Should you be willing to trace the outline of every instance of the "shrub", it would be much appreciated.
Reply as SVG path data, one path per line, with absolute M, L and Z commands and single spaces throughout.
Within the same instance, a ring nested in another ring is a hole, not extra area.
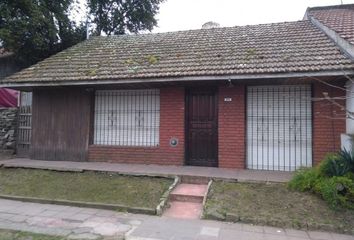
M 352 173 L 354 173 L 354 156 L 353 152 L 350 152 L 345 149 L 339 152 L 339 154 L 341 158 L 348 166 L 348 171 Z
M 354 157 L 352 153 L 345 150 L 343 150 L 336 154 L 328 154 L 322 162 L 317 167 L 298 170 L 292 179 L 288 184 L 288 187 L 293 190 L 313 192 L 319 194 L 333 209 L 342 206 L 348 208 L 354 209 Z
M 315 168 L 304 168 L 297 171 L 290 182 L 288 183 L 288 187 L 293 190 L 296 190 L 304 192 L 305 191 L 312 191 L 312 190 L 316 184 L 316 183 L 320 177 L 318 170 Z
M 350 165 L 348 161 L 346 160 L 349 158 L 345 158 L 340 154 L 343 152 L 341 152 L 337 154 L 328 154 L 326 155 L 324 160 L 319 164 L 318 168 L 321 175 L 329 177 L 338 176 L 342 176 L 346 174 L 350 171 Z
M 349 208 L 354 209 L 354 184 L 353 180 L 348 177 L 344 176 L 341 177 L 336 176 L 322 179 L 322 181 L 318 181 L 314 188 L 315 192 L 321 195 L 324 200 L 329 204 L 331 208 L 336 208 L 339 206 L 341 206 Z

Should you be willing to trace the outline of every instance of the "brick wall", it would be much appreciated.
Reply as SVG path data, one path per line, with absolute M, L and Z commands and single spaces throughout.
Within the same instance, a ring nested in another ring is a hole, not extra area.
M 245 85 L 237 85 L 232 88 L 222 87 L 219 88 L 219 121 L 218 123 L 219 127 L 218 131 L 219 145 L 219 167 L 224 168 L 237 168 L 241 169 L 245 168 L 245 135 L 246 131 L 245 116 Z M 224 102 L 225 97 L 233 98 L 231 102 Z
M 170 87 L 172 88 L 162 88 L 160 94 L 161 103 L 160 112 L 160 147 L 125 147 L 103 146 L 89 146 L 89 161 L 101 161 L 125 163 L 139 163 L 152 164 L 175 165 L 184 165 L 184 109 L 185 105 L 184 100 L 184 88 Z M 218 122 L 218 143 L 219 147 L 218 152 L 219 167 L 224 168 L 236 168 L 241 169 L 245 168 L 245 136 L 246 132 L 245 111 L 245 101 L 246 87 L 243 85 L 237 85 L 232 88 L 220 87 L 218 94 L 219 101 L 218 110 L 219 117 Z M 339 150 L 340 146 L 340 134 L 345 132 L 345 120 L 338 119 L 334 119 L 333 111 L 339 113 L 340 109 L 334 106 L 327 101 L 313 101 L 313 156 L 315 164 L 321 161 L 326 153 Z M 323 97 L 322 92 L 327 92 L 332 96 L 343 96 L 343 91 L 320 83 L 315 83 L 313 87 L 313 93 L 314 97 Z M 171 137 L 178 137 L 179 143 L 177 147 L 170 147 L 169 142 Z M 232 102 L 224 102 L 225 97 L 232 98 Z
M 89 146 L 89 161 L 101 161 L 121 163 L 135 163 L 152 164 L 175 165 L 184 165 L 184 159 L 184 114 L 185 102 L 184 88 L 172 87 L 170 88 L 162 88 L 160 91 L 160 145 L 157 147 L 128 147 L 106 146 L 94 146 L 96 145 Z M 170 137 L 177 137 L 180 143 L 175 147 L 170 146 Z
M 340 148 L 340 134 L 345 132 L 345 121 L 342 114 L 341 110 L 333 104 L 326 100 L 321 100 L 319 101 L 314 101 L 313 104 L 313 158 L 315 164 L 319 163 L 327 153 L 332 152 L 338 151 Z M 314 83 L 313 88 L 313 92 L 314 98 L 323 98 L 323 92 L 328 92 L 329 96 L 332 97 L 345 96 L 344 91 L 340 89 L 328 86 L 322 83 Z M 344 83 L 342 82 L 338 82 L 336 83 L 330 83 L 343 87 Z M 339 102 L 344 105 L 345 101 Z

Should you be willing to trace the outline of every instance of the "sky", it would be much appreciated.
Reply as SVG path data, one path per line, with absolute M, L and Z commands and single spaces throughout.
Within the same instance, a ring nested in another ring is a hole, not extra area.
M 166 0 L 160 6 L 160 11 L 157 16 L 158 22 L 158 26 L 152 32 L 163 32 L 183 30 L 194 29 L 199 29 L 205 23 L 211 21 L 219 23 L 221 27 L 238 26 L 255 24 L 302 20 L 307 7 L 333 5 L 341 4 L 341 0 L 242 0 L 244 1 L 236 0 Z M 354 4 L 354 0 L 342 0 L 343 4 Z

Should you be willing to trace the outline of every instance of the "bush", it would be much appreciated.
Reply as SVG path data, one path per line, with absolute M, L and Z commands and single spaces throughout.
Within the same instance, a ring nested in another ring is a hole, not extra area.
M 312 191 L 312 190 L 316 184 L 316 183 L 320 177 L 318 170 L 315 168 L 305 168 L 297 171 L 290 182 L 288 183 L 288 187 L 293 190 L 296 190 L 304 192 L 305 191 Z
M 342 176 L 346 174 L 350 171 L 350 163 L 348 162 L 348 158 L 344 158 L 341 154 L 341 152 L 337 154 L 330 154 L 326 155 L 325 159 L 319 164 L 318 168 L 321 175 L 329 177 L 338 176 Z M 343 152 L 345 155 L 346 153 L 347 152 Z
M 341 177 L 335 176 L 330 178 L 325 178 L 320 181 L 318 181 L 314 187 L 315 192 L 321 195 L 324 200 L 329 204 L 331 208 L 337 208 L 338 206 L 342 206 L 348 208 L 354 209 L 354 181 L 348 177 L 344 176 Z
M 333 209 L 342 206 L 348 208 L 354 209 L 354 158 L 353 154 L 345 150 L 343 150 L 336 154 L 328 154 L 322 162 L 317 167 L 298 170 L 292 179 L 288 184 L 288 187 L 293 190 L 313 192 L 319 194 Z
M 353 152 L 350 152 L 345 149 L 339 152 L 339 154 L 342 160 L 348 165 L 347 168 L 348 166 L 348 171 L 352 173 L 354 173 L 354 156 Z

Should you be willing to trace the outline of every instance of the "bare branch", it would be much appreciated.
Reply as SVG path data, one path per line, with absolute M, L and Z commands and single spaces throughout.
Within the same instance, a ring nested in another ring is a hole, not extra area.
M 328 86 L 339 89 L 345 91 L 349 91 L 348 89 L 334 85 L 320 79 L 315 77 L 310 76 L 306 76 L 309 78 L 320 82 Z

